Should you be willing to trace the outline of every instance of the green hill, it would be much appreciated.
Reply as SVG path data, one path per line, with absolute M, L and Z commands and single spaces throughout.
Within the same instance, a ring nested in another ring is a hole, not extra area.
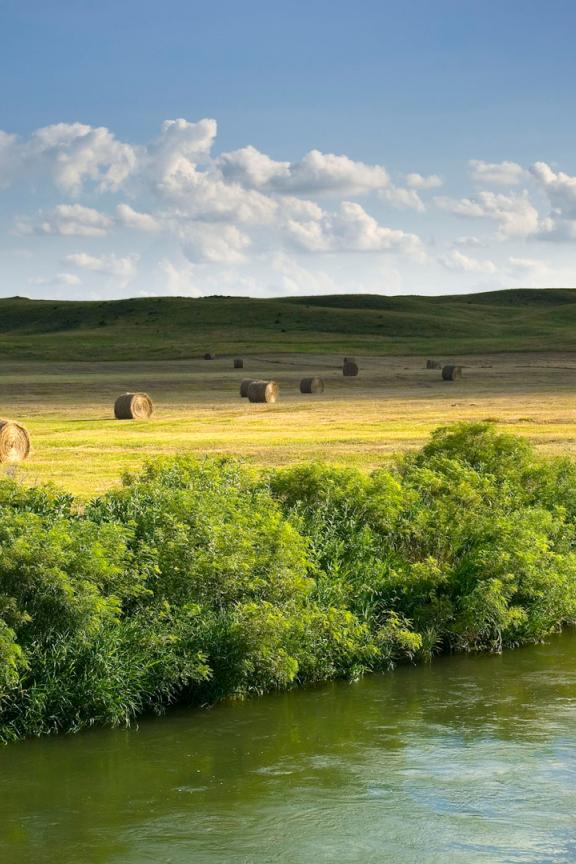
M 469 295 L 425 297 L 419 296 L 345 295 L 260 299 L 224 297 L 188 298 L 151 298 L 101 302 L 32 300 L 20 297 L 0 299 L 0 358 L 20 360 L 134 360 L 192 358 L 210 349 L 218 353 L 254 355 L 275 352 L 322 352 L 378 354 L 431 354 L 448 355 L 502 351 L 576 350 L 576 289 L 536 289 L 503 291 Z

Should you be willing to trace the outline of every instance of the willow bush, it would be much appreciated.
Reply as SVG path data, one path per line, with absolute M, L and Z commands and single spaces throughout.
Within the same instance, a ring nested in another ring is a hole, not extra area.
M 125 477 L 121 487 L 80 508 L 74 500 L 48 487 L 26 488 L 7 478 L 0 483 L 0 739 L 7 740 L 33 734 L 75 730 L 93 724 L 124 725 L 148 710 L 160 711 L 172 703 L 197 704 L 391 667 L 399 661 L 427 658 L 440 651 L 492 651 L 543 638 L 576 618 L 576 466 L 569 460 L 541 461 L 523 440 L 502 434 L 487 424 L 463 424 L 438 430 L 423 449 L 369 475 L 351 469 L 312 464 L 275 471 L 264 477 L 231 460 L 166 459 L 151 463 L 138 475 Z

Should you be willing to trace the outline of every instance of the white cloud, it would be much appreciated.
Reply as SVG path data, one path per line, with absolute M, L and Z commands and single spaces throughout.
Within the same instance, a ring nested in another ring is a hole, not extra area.
M 549 269 L 548 265 L 543 260 L 537 259 L 517 257 L 512 256 L 508 258 L 508 263 L 511 269 L 523 272 L 536 273 L 543 273 Z
M 74 270 L 106 276 L 108 281 L 85 275 L 85 282 L 111 295 L 135 277 L 140 253 L 157 264 L 140 270 L 137 290 L 148 290 L 153 282 L 161 291 L 189 293 L 224 290 L 232 293 L 305 291 L 366 290 L 366 286 L 415 286 L 420 275 L 413 262 L 433 261 L 452 272 L 471 276 L 484 273 L 483 283 L 515 284 L 521 280 L 540 285 L 563 274 L 570 281 L 570 249 L 556 250 L 562 261 L 551 268 L 539 259 L 545 245 L 536 240 L 576 242 L 576 178 L 539 161 L 527 172 L 517 162 L 470 161 L 470 174 L 478 189 L 471 194 L 437 195 L 432 199 L 439 211 L 428 216 L 428 200 L 445 181 L 437 174 L 410 173 L 390 175 L 387 167 L 311 148 L 300 160 L 278 160 L 250 145 L 219 154 L 215 149 L 217 121 L 207 118 L 194 122 L 185 119 L 167 120 L 154 140 L 139 146 L 119 140 L 110 129 L 78 123 L 56 123 L 21 137 L 0 131 L 0 184 L 19 182 L 18 195 L 43 202 L 30 207 L 31 216 L 19 219 L 16 232 L 25 235 L 32 256 L 66 246 L 60 238 L 83 237 L 81 251 L 63 258 L 67 266 L 54 277 L 32 277 L 32 284 L 75 286 L 80 281 Z M 504 258 L 501 243 L 522 239 L 526 254 Z M 437 291 L 447 274 L 435 266 L 423 290 Z M 492 223 L 454 230 L 455 221 L 442 213 Z M 423 242 L 412 229 L 418 214 L 418 233 L 428 237 L 428 247 L 449 251 L 428 259 Z M 31 275 L 22 262 L 18 266 L 24 283 Z M 360 206 L 359 196 L 370 196 L 371 207 Z M 373 281 L 377 268 L 384 268 L 386 276 Z M 39 243 L 37 235 L 49 235 L 55 239 Z M 533 199 L 521 185 L 529 180 Z M 400 210 L 392 220 L 390 206 Z M 493 256 L 487 249 L 498 244 Z
M 176 263 L 169 259 L 160 259 L 156 266 L 154 276 L 154 287 L 157 292 L 173 296 L 176 295 L 197 297 L 202 296 L 202 292 L 196 283 L 196 269 L 194 265 L 189 262 L 183 261 Z
M 558 242 L 573 242 L 576 238 L 576 177 L 572 176 L 561 171 L 555 171 L 551 166 L 544 162 L 536 162 L 530 169 L 532 175 L 546 196 L 550 207 L 549 215 L 541 223 L 538 239 Z
M 17 221 L 15 233 L 22 235 L 49 235 L 99 237 L 105 235 L 113 223 L 112 219 L 106 215 L 94 209 L 77 204 L 62 204 L 56 206 L 52 211 L 45 215 L 41 215 L 39 220 L 35 223 L 28 220 L 21 219 Z
M 382 165 L 371 165 L 351 159 L 347 156 L 325 153 L 315 149 L 310 151 L 298 162 L 278 162 L 252 147 L 246 147 L 239 150 L 222 154 L 217 162 L 225 179 L 253 188 L 258 188 L 268 192 L 311 195 L 316 194 L 357 195 L 388 187 L 390 181 L 387 170 Z
M 177 176 L 180 172 L 186 174 L 190 165 L 195 166 L 209 160 L 211 150 L 217 134 L 217 121 L 211 118 L 206 118 L 193 122 L 180 118 L 173 120 L 167 120 L 162 125 L 160 137 L 148 148 L 148 158 L 153 176 L 168 178 Z
M 56 206 L 53 210 L 45 214 L 41 213 L 36 221 L 29 219 L 21 218 L 17 220 L 14 233 L 21 236 L 26 235 L 46 235 L 100 237 L 106 235 L 115 223 L 130 228 L 143 231 L 157 231 L 160 227 L 159 222 L 150 214 L 138 212 L 128 205 L 124 204 L 117 205 L 115 218 L 89 207 L 78 204 L 62 204 Z
M 249 247 L 251 242 L 249 237 L 235 226 L 227 224 L 223 225 L 197 222 L 191 222 L 187 225 L 179 228 L 179 235 L 184 252 L 192 261 L 203 261 L 232 263 L 244 261 L 244 251 Z
M 493 274 L 497 272 L 497 267 L 493 261 L 486 259 L 479 259 L 465 255 L 458 250 L 454 249 L 444 255 L 438 257 L 438 261 L 447 269 L 453 271 L 471 273 Z
M 277 209 L 277 203 L 257 190 L 244 188 L 238 181 L 228 182 L 216 165 L 211 162 L 210 152 L 217 130 L 216 120 L 206 119 L 193 123 L 181 119 L 164 123 L 160 139 L 151 147 L 146 167 L 146 173 L 155 192 L 163 202 L 173 209 L 167 213 L 177 222 L 183 220 L 224 221 L 259 224 L 266 224 L 272 220 Z
M 295 193 L 312 194 L 329 193 L 343 195 L 356 195 L 375 190 L 386 188 L 390 182 L 387 170 L 381 165 L 371 165 L 350 159 L 347 155 L 324 154 L 318 150 L 310 150 L 300 162 L 290 164 L 289 175 L 276 178 L 275 188 Z
M 576 219 L 576 177 L 572 176 L 560 171 L 556 173 L 546 162 L 537 162 L 530 169 L 533 176 L 545 192 L 555 213 L 565 218 Z
M 546 193 L 554 210 L 566 217 L 576 219 L 576 178 L 561 171 L 555 171 L 545 162 L 536 162 L 530 170 L 533 176 Z
M 424 212 L 425 206 L 417 191 L 412 188 L 395 187 L 394 186 L 381 192 L 380 197 L 394 206 L 400 209 L 411 209 L 418 212 Z
M 139 212 L 135 210 L 130 206 L 126 204 L 119 204 L 116 208 L 116 213 L 117 221 L 122 225 L 129 228 L 149 232 L 153 232 L 159 230 L 160 226 L 158 220 L 149 213 Z
M 79 123 L 59 123 L 39 129 L 24 144 L 21 151 L 22 165 L 34 168 L 42 164 L 49 172 L 60 189 L 73 195 L 79 194 L 87 181 L 92 181 L 100 192 L 117 190 L 137 166 L 137 149 L 120 141 L 105 127 L 93 127 Z
M 524 180 L 526 173 L 522 166 L 517 163 L 510 161 L 504 161 L 497 163 L 491 163 L 480 160 L 470 160 L 469 164 L 471 179 L 478 185 L 491 185 L 508 187 L 518 185 Z
M 487 218 L 497 222 L 502 236 L 509 237 L 517 236 L 519 237 L 528 236 L 537 232 L 539 227 L 539 214 L 526 193 L 508 195 L 486 191 L 482 191 L 472 198 L 462 198 L 458 199 L 442 196 L 438 196 L 434 199 L 437 206 L 441 209 L 456 215 L 468 218 Z
M 194 219 L 208 221 L 228 221 L 257 224 L 267 224 L 274 218 L 278 205 L 273 199 L 254 189 L 246 189 L 238 183 L 226 183 L 215 170 L 198 170 L 197 165 L 184 158 L 179 164 L 177 170 L 157 175 L 153 178 L 153 184 L 156 194 L 173 209 L 167 213 L 177 219 Z
M 424 176 L 418 173 L 413 172 L 405 175 L 404 180 L 406 186 L 411 189 L 427 190 L 430 189 L 437 188 L 443 185 L 443 181 L 442 178 L 435 174 Z
M 308 219 L 316 221 L 321 219 L 324 212 L 322 208 L 315 202 L 305 199 L 298 198 L 294 196 L 285 196 L 282 200 L 280 204 L 283 214 L 289 217 L 297 219 Z
M 453 245 L 457 247 L 461 247 L 480 248 L 487 243 L 474 235 L 464 235 L 458 237 L 453 241 Z
M 357 203 L 343 202 L 335 213 L 324 213 L 321 220 L 302 222 L 291 220 L 287 223 L 288 232 L 295 246 L 308 252 L 399 252 L 416 255 L 421 253 L 421 243 L 416 235 L 382 226 Z
M 280 178 L 290 178 L 290 162 L 277 162 L 251 145 L 238 150 L 222 154 L 217 161 L 219 167 L 225 180 L 239 183 L 250 188 L 261 188 Z
M 572 242 L 576 240 L 576 219 L 567 219 L 560 216 L 551 216 L 542 220 L 537 238 L 541 240 L 553 242 Z
M 123 280 L 128 280 L 134 276 L 136 272 L 136 267 L 139 257 L 138 255 L 118 256 L 114 254 L 110 254 L 97 256 L 83 252 L 66 255 L 63 259 L 64 263 L 78 268 L 111 276 L 117 277 Z

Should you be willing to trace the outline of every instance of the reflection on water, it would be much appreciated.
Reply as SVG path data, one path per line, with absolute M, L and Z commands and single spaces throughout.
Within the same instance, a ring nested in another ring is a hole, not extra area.
M 351 685 L 344 683 L 219 706 L 207 712 L 178 712 L 142 723 L 139 729 L 95 732 L 69 737 L 28 741 L 0 749 L 0 861 L 12 864 L 135 864 L 167 862 L 171 864 L 323 864 L 383 864 L 531 862 L 576 863 L 576 635 L 570 632 L 546 644 L 495 656 L 443 658 L 429 667 L 405 668 Z

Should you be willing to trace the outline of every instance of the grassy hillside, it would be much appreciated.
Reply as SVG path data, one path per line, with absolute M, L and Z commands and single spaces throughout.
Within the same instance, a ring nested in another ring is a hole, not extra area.
M 512 351 L 576 350 L 576 290 L 564 289 L 506 291 L 446 297 L 359 295 L 343 295 L 269 299 L 253 299 L 222 297 L 190 298 L 151 298 L 101 302 L 44 301 L 19 298 L 0 299 L 0 358 L 24 360 L 140 360 L 192 358 L 207 350 L 250 355 L 274 352 L 355 352 L 363 354 L 453 354 Z

